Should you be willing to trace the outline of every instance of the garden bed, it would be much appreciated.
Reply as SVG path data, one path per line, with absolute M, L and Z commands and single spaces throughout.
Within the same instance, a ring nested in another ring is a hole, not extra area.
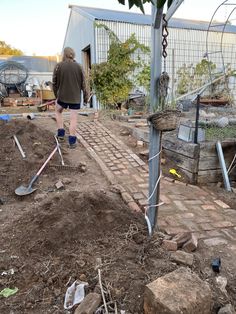
M 216 149 L 215 141 L 209 142 L 203 142 L 199 144 L 188 143 L 177 139 L 175 136 L 167 136 L 163 141 L 163 155 L 173 162 L 174 162 L 177 167 L 185 174 L 189 181 L 189 183 L 196 184 L 201 184 L 214 183 L 222 181 L 222 174 L 220 165 Z M 236 140 L 224 140 L 221 142 L 227 169 L 230 164 L 233 158 L 236 153 Z M 236 180 L 236 175 L 232 172 L 230 179 L 232 180 Z

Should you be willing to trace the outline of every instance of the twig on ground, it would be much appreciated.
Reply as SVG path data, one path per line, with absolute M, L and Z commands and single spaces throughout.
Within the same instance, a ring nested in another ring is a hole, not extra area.
M 131 238 L 132 240 L 133 235 L 137 234 L 138 232 L 139 234 L 139 230 L 136 224 L 130 224 L 129 229 L 125 235 L 126 241 L 130 240 Z
M 118 314 L 117 304 L 118 303 L 114 302 L 115 308 L 115 314 Z
M 69 285 L 67 284 L 69 284 L 71 280 L 71 276 L 70 275 L 69 279 L 65 285 L 65 287 Z
M 104 305 L 105 311 L 106 314 L 108 314 L 108 311 L 106 302 L 104 293 L 102 284 L 101 275 L 101 271 L 99 268 L 98 270 L 99 284 L 100 286 L 102 297 Z
M 102 304 L 98 309 L 97 307 L 96 313 L 100 313 L 98 312 L 104 308 L 104 304 Z M 110 301 L 105 304 L 109 305 L 113 304 L 113 301 Z

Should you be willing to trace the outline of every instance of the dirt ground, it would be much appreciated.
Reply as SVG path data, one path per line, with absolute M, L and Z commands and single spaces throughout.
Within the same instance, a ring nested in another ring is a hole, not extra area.
M 80 144 L 76 150 L 68 150 L 65 142 L 61 145 L 66 164 L 71 167 L 60 167 L 60 157 L 56 154 L 35 185 L 38 191 L 25 197 L 16 196 L 14 191 L 21 184 L 27 185 L 54 147 L 55 121 L 50 118 L 32 120 L 17 119 L 6 123 L 0 120 L 0 145 L 1 167 L 0 176 L 0 213 L 1 229 L 0 252 L 0 291 L 6 287 L 19 289 L 15 295 L 8 298 L 1 297 L 0 310 L 1 314 L 43 313 L 66 313 L 62 306 L 67 287 L 77 279 L 88 282 L 88 292 L 93 291 L 98 282 L 98 267 L 101 268 L 103 282 L 106 287 L 106 301 L 116 301 L 118 309 L 133 314 L 143 313 L 143 291 L 146 284 L 180 266 L 171 261 L 169 253 L 161 249 L 162 235 L 157 233 L 151 240 L 147 236 L 146 226 L 142 215 L 133 214 L 123 201 L 116 189 L 107 182 L 96 163 L 91 159 Z M 210 273 L 206 268 L 204 251 L 199 250 L 192 268 L 200 277 L 209 281 L 214 292 L 214 308 L 211 313 L 216 313 L 218 308 L 229 301 L 236 304 L 235 291 L 236 287 L 232 277 L 230 284 L 229 299 L 214 287 L 214 274 Z M 16 134 L 26 154 L 27 159 L 23 160 L 11 137 Z M 122 138 L 136 153 L 142 149 L 137 147 L 132 137 Z M 61 179 L 65 188 L 59 190 L 54 186 Z M 112 129 L 118 135 L 121 126 L 117 125 Z M 114 313 L 110 308 L 109 313 Z

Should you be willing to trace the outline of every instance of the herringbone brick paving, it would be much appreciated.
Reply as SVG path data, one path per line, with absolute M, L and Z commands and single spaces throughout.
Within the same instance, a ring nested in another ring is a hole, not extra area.
M 212 246 L 220 244 L 225 244 L 236 240 L 236 213 L 234 209 L 230 209 L 228 205 L 221 201 L 217 197 L 212 191 L 191 185 L 187 185 L 181 182 L 172 180 L 166 177 L 161 179 L 161 200 L 164 204 L 159 207 L 158 222 L 159 228 L 170 234 L 174 234 L 184 231 L 190 231 L 195 233 L 199 239 L 203 239 L 206 245 Z M 135 154 L 120 140 L 98 121 L 78 123 L 78 137 L 80 141 L 87 149 L 91 155 L 98 163 L 110 182 L 114 184 L 119 184 L 124 199 L 134 211 L 147 206 L 148 190 L 148 165 Z

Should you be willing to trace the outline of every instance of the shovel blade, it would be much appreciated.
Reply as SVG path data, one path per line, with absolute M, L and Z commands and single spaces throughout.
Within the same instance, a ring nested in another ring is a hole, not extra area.
M 36 190 L 38 189 L 30 187 L 26 187 L 22 185 L 20 186 L 15 190 L 15 194 L 21 196 L 28 195 L 32 193 Z

